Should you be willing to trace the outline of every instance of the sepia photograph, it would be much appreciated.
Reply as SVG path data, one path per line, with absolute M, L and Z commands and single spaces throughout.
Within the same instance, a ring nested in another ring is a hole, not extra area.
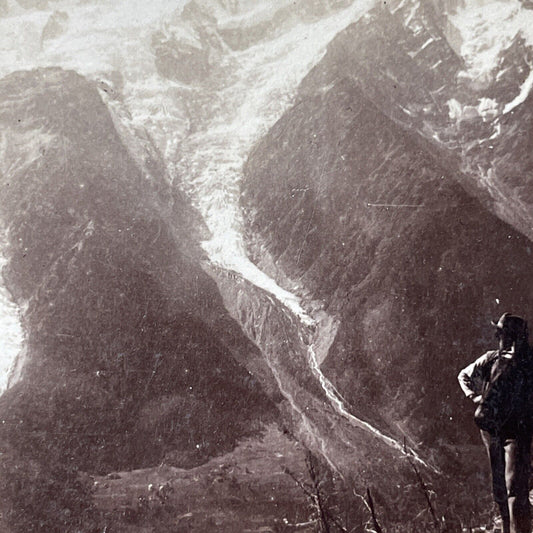
M 527 325 L 533 322 L 533 0 L 0 0 L 0 533 L 532 533 L 533 342 Z

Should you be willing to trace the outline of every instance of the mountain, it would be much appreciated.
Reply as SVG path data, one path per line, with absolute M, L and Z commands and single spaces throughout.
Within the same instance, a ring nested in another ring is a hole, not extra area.
M 522 1 L 464 0 L 311 1 L 195 0 L 174 3 L 95 0 L 73 3 L 59 1 L 8 3 L 0 24 L 2 38 L 0 94 L 0 234 L 3 262 L 0 313 L 3 326 L 20 320 L 20 351 L 0 402 L 0 528 L 9 531 L 237 531 L 315 531 L 323 519 L 331 530 L 365 530 L 373 517 L 388 531 L 460 530 L 484 526 L 491 500 L 479 437 L 471 419 L 472 407 L 457 387 L 457 371 L 495 344 L 489 321 L 509 310 L 531 317 L 530 168 L 531 12 Z
M 322 368 L 349 402 L 351 411 L 392 433 L 429 446 L 463 441 L 465 433 L 476 439 L 469 407 L 458 392 L 455 377 L 460 369 L 491 345 L 489 319 L 508 308 L 530 315 L 532 287 L 528 273 L 532 262 L 529 238 L 499 218 L 493 202 L 463 173 L 465 156 L 453 146 L 458 140 L 443 102 L 466 91 L 457 80 L 463 62 L 446 41 L 429 4 L 402 2 L 400 7 L 376 8 L 336 37 L 323 60 L 303 80 L 294 104 L 255 147 L 246 164 L 242 203 L 246 210 L 256 261 L 261 261 L 265 248 L 285 275 L 309 292 L 311 298 L 323 302 L 325 311 L 340 320 L 338 331 Z M 438 136 L 447 130 L 450 142 L 442 142 Z M 515 136 L 513 149 L 523 138 Z M 484 133 L 483 122 L 477 137 Z
M 13 385 L 0 399 L 3 423 L 0 432 L 3 451 L 4 499 L 12 504 L 9 516 L 35 503 L 14 484 L 20 464 L 32 464 L 36 472 L 66 468 L 101 474 L 120 469 L 149 467 L 166 460 L 177 466 L 189 467 L 232 448 L 238 439 L 259 432 L 263 422 L 276 418 L 276 408 L 258 380 L 243 365 L 261 357 L 226 311 L 214 283 L 200 267 L 205 257 L 191 238 L 202 230 L 198 216 L 179 192 L 170 188 L 160 159 L 145 161 L 148 172 L 138 166 L 117 131 L 95 85 L 74 72 L 55 68 L 14 73 L 0 81 L 3 154 L 1 214 L 9 239 L 3 276 L 10 291 L 21 308 L 26 344 Z M 66 497 L 59 490 L 57 506 Z

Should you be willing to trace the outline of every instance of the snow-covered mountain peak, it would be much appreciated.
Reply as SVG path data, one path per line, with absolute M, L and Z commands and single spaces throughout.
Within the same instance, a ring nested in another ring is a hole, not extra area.
M 0 74 L 4 75 L 14 70 L 29 69 L 39 66 L 59 65 L 68 68 L 72 68 L 85 75 L 92 75 L 97 72 L 120 69 L 127 72 L 135 65 L 153 63 L 150 58 L 146 58 L 146 43 L 155 28 L 186 1 L 172 2 L 168 0 L 157 0 L 149 3 L 136 0 L 123 0 L 116 2 L 101 0 L 95 2 L 74 4 L 68 1 L 59 0 L 47 9 L 35 10 L 12 9 L 6 17 L 0 19 Z M 57 12 L 64 13 L 65 20 L 62 33 L 51 39 L 43 40 L 43 31 L 49 19 Z
M 501 54 L 510 47 L 517 36 L 523 37 L 527 45 L 533 45 L 533 11 L 524 8 L 519 0 L 504 1 L 500 0 L 469 0 L 450 17 L 451 22 L 460 32 L 462 39 L 461 53 L 467 65 L 466 76 L 481 86 L 487 85 L 495 79 L 499 72 Z

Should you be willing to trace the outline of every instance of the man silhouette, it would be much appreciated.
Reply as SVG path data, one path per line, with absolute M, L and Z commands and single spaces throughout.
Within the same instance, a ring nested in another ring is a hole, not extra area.
M 496 322 L 491 322 L 496 328 L 496 335 L 499 340 L 499 349 L 487 352 L 460 372 L 458 377 L 463 393 L 477 405 L 475 419 L 481 429 L 481 436 L 487 450 L 491 467 L 493 498 L 499 509 L 502 521 L 502 533 L 531 533 L 531 516 L 529 500 L 530 452 L 533 429 L 531 410 L 532 358 L 528 338 L 527 322 L 521 317 L 506 313 Z

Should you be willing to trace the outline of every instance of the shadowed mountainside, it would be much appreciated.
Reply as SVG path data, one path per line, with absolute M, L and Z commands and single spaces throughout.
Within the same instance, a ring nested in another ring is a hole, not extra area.
M 97 473 L 150 466 L 166 459 L 169 464 L 189 467 L 232 448 L 238 438 L 257 432 L 277 412 L 258 381 L 242 364 L 260 356 L 227 313 L 213 281 L 200 268 L 201 255 L 191 238 L 199 219 L 182 197 L 167 185 L 161 163 L 156 159 L 146 162 L 149 174 L 139 169 L 114 128 L 112 119 L 93 85 L 75 73 L 55 68 L 11 74 L 0 82 L 0 120 L 3 125 L 0 216 L 6 223 L 9 242 L 3 276 L 21 309 L 27 346 L 18 368 L 17 382 L 0 398 L 3 423 L 0 428 L 3 457 L 4 500 L 12 501 L 11 516 L 32 497 L 16 493 L 26 478 L 15 471 L 22 464 L 29 467 L 28 477 L 54 465 Z M 55 513 L 50 503 L 46 512 Z
M 326 311 L 341 318 L 341 325 L 323 367 L 352 405 L 354 412 L 416 442 L 431 444 L 456 441 L 466 431 L 475 434 L 469 407 L 457 388 L 456 375 L 459 369 L 490 346 L 488 319 L 510 308 L 531 316 L 533 284 L 528 273 L 532 264 L 529 241 L 495 216 L 457 182 L 458 161 L 431 146 L 424 137 L 406 129 L 416 118 L 393 121 L 391 109 L 383 104 L 385 97 L 368 89 L 379 85 L 380 72 L 401 72 L 402 66 L 414 63 L 404 44 L 391 55 L 376 44 L 379 65 L 370 72 L 356 68 L 374 39 L 368 32 L 382 39 L 380 32 L 363 20 L 339 35 L 320 64 L 304 79 L 296 103 L 256 147 L 246 164 L 243 200 L 252 234 L 257 235 L 292 280 L 310 290 L 311 296 L 326 302 Z M 411 102 L 416 106 L 427 98 L 420 84 L 420 94 L 412 94 Z M 453 74 L 459 64 L 449 52 L 451 62 L 443 71 Z M 366 94 L 372 94 L 383 109 L 373 104 Z M 406 73 L 417 72 L 410 66 Z

